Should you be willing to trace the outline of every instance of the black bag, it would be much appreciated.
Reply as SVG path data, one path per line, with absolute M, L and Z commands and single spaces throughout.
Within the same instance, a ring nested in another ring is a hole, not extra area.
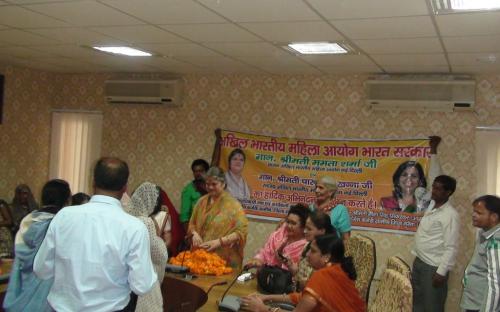
M 283 269 L 277 266 L 272 266 L 264 265 L 257 273 L 257 280 L 258 284 L 262 291 L 272 294 L 279 294 L 290 293 L 293 289 L 292 276 L 291 272 Z

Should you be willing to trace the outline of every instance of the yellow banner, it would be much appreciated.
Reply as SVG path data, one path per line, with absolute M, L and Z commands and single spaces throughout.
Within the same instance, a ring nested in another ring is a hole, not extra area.
M 331 176 L 338 181 L 338 190 L 334 198 L 334 203 L 342 203 L 348 208 L 353 228 L 369 230 L 376 230 L 409 233 L 416 231 L 421 215 L 420 208 L 413 207 L 414 214 L 400 211 L 394 190 L 396 186 L 392 179 L 397 170 L 409 160 L 418 162 L 427 177 L 430 153 L 429 141 L 425 139 L 399 140 L 315 140 L 265 136 L 232 131 L 222 130 L 221 134 L 219 166 L 225 170 L 228 190 L 240 200 L 248 216 L 269 219 L 283 218 L 291 204 L 298 203 L 310 204 L 315 202 L 315 180 L 323 176 Z M 231 169 L 229 169 L 229 159 L 231 155 Z

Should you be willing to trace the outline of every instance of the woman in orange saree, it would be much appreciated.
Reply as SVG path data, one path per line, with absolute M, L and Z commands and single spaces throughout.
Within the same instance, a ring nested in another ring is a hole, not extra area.
M 308 259 L 312 267 L 317 270 L 313 274 L 302 293 L 292 293 L 288 295 L 253 295 L 242 298 L 242 308 L 246 311 L 260 312 L 269 311 L 275 312 L 282 311 L 278 308 L 269 308 L 263 303 L 266 301 L 280 301 L 296 304 L 294 311 L 301 312 L 362 312 L 366 311 L 366 307 L 365 303 L 361 298 L 354 284 L 356 273 L 351 258 L 344 255 L 345 249 L 342 239 L 333 234 L 327 234 L 315 238 L 308 253 Z
M 225 260 L 229 266 L 236 270 L 240 270 L 242 266 L 243 252 L 245 246 L 247 234 L 248 222 L 240 202 L 225 191 L 225 179 L 223 170 L 217 167 L 212 167 L 207 171 L 206 178 L 207 190 L 208 194 L 201 197 L 194 208 L 188 227 L 188 235 L 192 235 L 192 247 L 205 249 L 210 252 L 215 252 Z

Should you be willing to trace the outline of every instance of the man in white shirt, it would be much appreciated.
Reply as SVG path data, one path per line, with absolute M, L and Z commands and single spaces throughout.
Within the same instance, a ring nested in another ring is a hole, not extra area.
M 459 218 L 458 214 L 454 208 L 449 202 L 449 198 L 454 192 L 456 188 L 456 180 L 449 176 L 441 175 L 436 177 L 432 185 L 432 200 L 431 204 L 421 220 L 415 238 L 415 246 L 412 252 L 416 257 L 413 264 L 412 277 L 414 312 L 425 312 L 444 311 L 447 293 L 447 287 L 448 273 L 455 263 L 458 246 L 459 222 Z
M 47 299 L 52 308 L 59 312 L 72 311 L 134 311 L 137 295 L 143 295 L 149 291 L 157 279 L 150 256 L 149 237 L 147 230 L 143 223 L 136 218 L 124 212 L 120 203 L 120 199 L 126 190 L 129 171 L 126 162 L 116 158 L 101 158 L 97 163 L 94 170 L 94 182 L 95 194 L 87 204 L 67 207 L 60 211 L 52 221 L 49 227 L 45 238 L 35 258 L 33 269 L 36 275 L 42 279 L 54 278 L 54 282 Z

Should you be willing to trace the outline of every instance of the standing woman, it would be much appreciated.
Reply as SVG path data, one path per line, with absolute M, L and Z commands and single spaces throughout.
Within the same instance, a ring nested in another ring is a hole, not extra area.
M 332 226 L 336 229 L 337 235 L 344 240 L 346 244 L 350 236 L 351 226 L 350 216 L 346 207 L 341 204 L 334 205 L 333 201 L 337 188 L 337 181 L 333 178 L 329 176 L 325 176 L 317 180 L 315 189 L 316 201 L 315 203 L 310 205 L 310 209 L 313 211 L 317 210 L 329 214 Z
M 70 203 L 71 199 L 71 191 L 68 183 L 63 180 L 55 179 L 47 182 L 42 189 L 42 207 L 38 210 L 32 212 L 22 220 L 20 229 L 16 236 L 15 257 L 3 306 L 7 312 L 28 311 L 37 311 L 44 312 L 53 311 L 48 304 L 47 297 L 53 283 L 53 279 L 43 280 L 39 279 L 33 272 L 33 262 L 36 254 L 45 236 L 47 230 L 52 219 L 62 208 Z
M 210 252 L 213 251 L 223 258 L 231 267 L 237 271 L 241 269 L 243 257 L 243 253 L 247 236 L 248 221 L 246 217 L 243 209 L 239 201 L 225 191 L 226 182 L 223 170 L 218 167 L 211 167 L 206 174 L 206 185 L 208 194 L 200 198 L 194 209 L 188 228 L 188 235 L 192 235 L 192 247 L 196 247 L 205 249 Z
M 33 211 L 38 209 L 38 205 L 36 202 L 29 186 L 25 184 L 21 184 L 16 187 L 14 197 L 11 204 L 11 213 L 13 220 L 12 234 L 14 237 L 19 229 L 19 227 L 22 219 L 27 215 Z
M 242 175 L 246 159 L 246 157 L 242 149 L 236 148 L 230 154 L 228 158 L 228 170 L 225 175 L 227 186 L 227 191 L 232 194 L 235 198 L 240 199 L 250 199 L 250 190 L 247 183 Z
M 11 258 L 13 251 L 13 240 L 11 232 L 12 222 L 12 218 L 9 206 L 6 201 L 0 199 L 0 258 Z
M 140 219 L 146 225 L 149 235 L 151 259 L 157 275 L 158 279 L 151 291 L 144 295 L 138 297 L 136 309 L 135 312 L 159 312 L 163 311 L 163 300 L 161 292 L 161 284 L 163 280 L 165 272 L 165 268 L 168 259 L 167 244 L 170 242 L 165 242 L 162 238 L 162 232 L 166 230 L 166 223 L 167 214 L 161 211 L 161 205 L 160 188 L 154 184 L 147 182 L 143 182 L 134 192 L 126 209 L 128 213 Z M 158 222 L 155 218 L 160 214 L 164 217 Z M 170 224 L 167 228 L 170 229 Z

